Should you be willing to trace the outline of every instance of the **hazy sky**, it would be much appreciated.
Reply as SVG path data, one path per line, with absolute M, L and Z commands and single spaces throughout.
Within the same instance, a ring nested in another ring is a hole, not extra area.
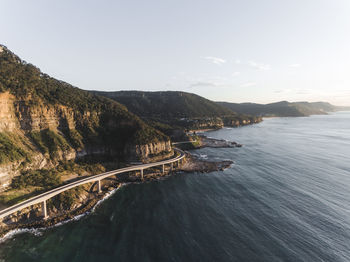
M 65 0 L 0 0 L 0 41 L 23 59 L 34 64 L 50 75 L 84 89 L 105 90 L 180 90 L 196 93 L 210 99 L 237 102 L 257 102 L 266 103 L 282 100 L 297 101 L 306 100 L 311 101 L 324 100 L 340 105 L 350 105 L 350 0 L 344 0 L 138 0 L 111 1 Z

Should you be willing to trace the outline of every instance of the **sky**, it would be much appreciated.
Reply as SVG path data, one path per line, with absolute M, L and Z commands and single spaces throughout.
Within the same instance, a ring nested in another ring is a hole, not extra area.
M 112 91 L 127 90 L 161 91 L 178 90 L 194 93 L 216 101 L 269 103 L 283 100 L 294 101 L 327 101 L 337 105 L 350 105 L 350 0 L 137 0 L 55 0 L 0 0 L 0 43 L 5 45 L 23 59 L 37 66 L 45 73 L 83 89 Z

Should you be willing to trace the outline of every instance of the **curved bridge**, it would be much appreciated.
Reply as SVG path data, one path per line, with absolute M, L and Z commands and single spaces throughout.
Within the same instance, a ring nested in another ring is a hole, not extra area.
M 132 171 L 140 171 L 142 180 L 143 178 L 143 170 L 149 168 L 157 166 L 162 166 L 162 172 L 164 173 L 166 164 L 170 164 L 172 170 L 174 162 L 179 162 L 185 157 L 185 153 L 181 150 L 175 148 L 174 151 L 180 153 L 177 157 L 170 159 L 153 163 L 144 164 L 132 166 L 115 170 L 100 174 L 92 176 L 70 183 L 51 190 L 29 199 L 7 208 L 0 211 L 0 220 L 18 211 L 36 204 L 42 203 L 43 211 L 43 215 L 44 219 L 48 218 L 46 206 L 46 200 L 47 200 L 63 192 L 78 186 L 88 183 L 94 182 L 98 182 L 98 189 L 101 193 L 101 180 L 108 177 L 119 174 Z

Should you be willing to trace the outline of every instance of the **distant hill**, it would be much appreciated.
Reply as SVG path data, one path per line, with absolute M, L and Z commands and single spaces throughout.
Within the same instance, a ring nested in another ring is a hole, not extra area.
M 326 102 L 293 102 L 281 101 L 281 102 L 266 104 L 242 103 L 216 102 L 220 105 L 239 113 L 245 114 L 249 114 L 258 116 L 262 116 L 269 117 L 267 116 L 290 117 L 306 116 L 315 115 L 319 115 L 326 114 L 329 112 L 334 112 L 342 109 L 338 107 Z
M 195 94 L 177 91 L 152 92 L 136 91 L 98 92 L 100 91 L 95 91 L 92 93 L 110 98 L 126 106 L 128 110 L 139 116 L 157 118 L 186 118 L 209 117 L 217 117 L 225 115 L 232 115 L 233 113 L 231 110 L 216 103 Z
M 152 123 L 163 131 L 167 131 L 158 123 L 174 126 L 190 129 L 218 128 L 224 125 L 233 126 L 238 126 L 252 123 L 259 122 L 259 118 L 254 117 L 242 114 L 238 114 L 230 109 L 195 94 L 178 91 L 151 92 L 137 91 L 126 91 L 106 92 L 94 91 L 92 93 L 110 98 L 126 106 L 130 112 L 132 112 L 147 121 L 147 123 Z

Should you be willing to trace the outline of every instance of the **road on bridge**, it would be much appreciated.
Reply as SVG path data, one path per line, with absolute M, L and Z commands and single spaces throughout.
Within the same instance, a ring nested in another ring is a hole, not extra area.
M 43 203 L 43 214 L 44 218 L 47 218 L 46 201 L 47 200 L 63 192 L 78 186 L 88 183 L 94 182 L 98 181 L 99 191 L 100 193 L 101 189 L 101 180 L 108 177 L 119 174 L 127 172 L 136 171 L 141 171 L 141 176 L 143 179 L 143 170 L 152 167 L 159 166 L 163 166 L 163 174 L 164 172 L 164 165 L 169 164 L 180 161 L 185 157 L 185 153 L 181 150 L 174 148 L 174 151 L 179 153 L 179 155 L 171 159 L 161 161 L 152 163 L 137 165 L 132 166 L 115 170 L 85 178 L 59 187 L 43 193 L 37 196 L 33 197 L 29 199 L 7 208 L 0 211 L 0 220 L 18 211 L 36 204 Z

